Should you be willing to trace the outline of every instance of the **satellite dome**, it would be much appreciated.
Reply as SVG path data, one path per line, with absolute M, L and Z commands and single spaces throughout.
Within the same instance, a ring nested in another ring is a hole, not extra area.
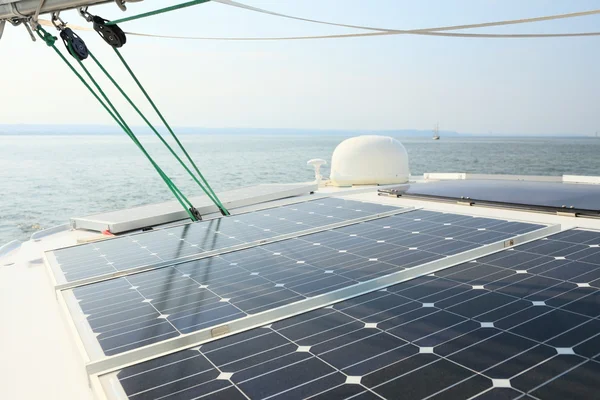
M 363 185 L 374 184 L 396 184 L 408 182 L 410 173 L 409 171 L 408 156 L 406 149 L 398 140 L 386 136 L 366 135 L 348 139 L 339 144 L 334 151 L 332 157 L 330 178 L 333 184 L 337 186 Z

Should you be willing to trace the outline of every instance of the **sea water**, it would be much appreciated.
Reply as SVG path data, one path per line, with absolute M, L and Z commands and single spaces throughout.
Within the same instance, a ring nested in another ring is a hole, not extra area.
M 163 201 L 172 200 L 171 193 L 149 163 L 127 137 L 114 135 L 6 135 L 0 137 L 0 246 L 14 239 L 27 240 L 33 232 L 67 222 L 69 218 Z M 559 175 L 563 174 L 600 175 L 600 139 L 564 138 L 444 137 L 437 142 L 427 138 L 397 138 L 407 147 L 412 175 L 427 172 L 465 172 L 497 174 Z M 345 137 L 338 135 L 313 135 L 301 136 L 279 135 L 189 135 L 181 135 L 182 141 L 213 188 L 218 191 L 263 183 L 288 183 L 309 181 L 314 178 L 313 170 L 305 164 L 311 158 L 330 159 L 334 149 Z M 187 196 L 200 195 L 201 191 L 154 137 L 143 135 L 141 139 L 160 166 L 169 174 Z M 328 177 L 329 170 L 327 165 L 322 174 Z

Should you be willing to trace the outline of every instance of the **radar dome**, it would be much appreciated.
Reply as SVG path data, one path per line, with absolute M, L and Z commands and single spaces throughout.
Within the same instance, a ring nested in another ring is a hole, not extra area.
M 374 184 L 392 184 L 408 182 L 410 173 L 409 171 L 408 156 L 406 149 L 398 140 L 386 136 L 366 135 L 348 139 L 339 144 L 334 151 L 332 157 L 330 178 L 333 184 L 337 186 L 363 185 Z

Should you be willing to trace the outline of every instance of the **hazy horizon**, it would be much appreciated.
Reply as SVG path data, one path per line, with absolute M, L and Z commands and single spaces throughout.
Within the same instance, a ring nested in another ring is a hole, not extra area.
M 382 135 L 391 135 L 409 137 L 431 137 L 434 130 L 425 130 L 405 128 L 391 129 L 315 129 L 289 128 L 215 127 L 211 128 L 205 127 L 179 126 L 172 127 L 176 134 L 198 134 L 202 135 L 215 133 L 229 135 L 322 135 L 343 136 L 377 134 Z M 122 130 L 116 125 L 43 124 L 0 124 L 0 135 L 99 135 L 114 135 L 123 134 Z M 537 133 L 533 134 L 523 133 L 513 133 L 491 132 L 484 133 L 460 132 L 440 129 L 439 134 L 444 137 L 524 137 L 533 138 L 537 137 L 544 138 L 559 137 L 588 138 L 596 136 L 574 133 Z M 133 133 L 144 135 L 154 134 L 148 126 L 132 126 Z M 164 126 L 155 125 L 156 129 L 163 134 L 168 132 Z
M 131 36 L 121 51 L 172 126 L 197 126 L 215 130 L 221 127 L 263 127 L 267 129 L 378 131 L 406 129 L 430 131 L 437 122 L 443 131 L 501 135 L 566 135 L 591 136 L 600 129 L 597 106 L 600 101 L 600 79 L 597 75 L 599 37 L 536 39 L 474 39 L 403 35 L 362 38 L 276 42 L 247 42 L 179 41 Z M 0 52 L 11 58 L 2 65 L 4 94 L 0 115 L 1 124 L 75 124 L 114 125 L 111 120 L 62 62 L 42 41 L 32 42 L 24 28 L 7 26 L 0 42 Z M 266 0 L 242 0 L 246 4 L 288 14 L 342 23 L 398 29 L 408 29 L 524 18 L 590 10 L 599 7 L 594 0 L 574 2 L 523 1 L 433 0 L 425 3 L 408 0 L 382 0 L 366 3 L 359 0 L 305 0 L 301 2 Z M 210 2 L 196 7 L 122 24 L 123 30 L 158 34 L 225 37 L 316 35 L 365 32 L 360 30 L 319 25 L 274 17 Z M 598 31 L 600 15 L 465 31 L 469 33 L 566 33 Z M 79 33 L 93 52 L 154 122 L 154 116 L 111 50 L 93 31 Z M 172 4 L 167 0 L 128 4 L 129 16 Z M 109 20 L 124 16 L 113 3 L 89 9 Z M 131 126 L 141 124 L 140 118 L 122 100 L 115 103 Z M 76 25 L 87 25 L 75 12 L 63 12 L 61 18 Z M 91 59 L 85 64 L 99 77 Z M 115 91 L 108 89 L 109 96 L 117 98 Z M 99 82 L 109 89 L 104 79 Z

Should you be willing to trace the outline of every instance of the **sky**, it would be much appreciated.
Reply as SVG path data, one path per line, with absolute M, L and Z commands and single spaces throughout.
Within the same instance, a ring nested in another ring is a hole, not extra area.
M 129 36 L 122 53 L 172 125 L 210 127 L 376 130 L 401 129 L 431 129 L 438 122 L 441 130 L 487 134 L 560 134 L 591 135 L 600 130 L 600 76 L 600 37 L 537 39 L 473 39 L 404 35 L 363 38 L 277 42 L 181 41 Z M 40 41 L 32 43 L 24 27 L 7 26 L 0 42 L 0 77 L 0 124 L 113 124 L 111 119 L 51 49 Z M 511 0 L 371 0 L 240 0 L 246 4 L 296 16 L 345 23 L 395 29 L 410 29 L 533 17 L 600 8 L 599 1 Z M 120 25 L 124 30 L 158 34 L 227 37 L 313 35 L 365 32 L 280 18 L 212 2 Z M 492 33 L 542 33 L 600 31 L 600 15 L 468 31 Z M 103 64 L 145 110 L 150 111 L 111 49 L 93 32 L 81 32 L 81 36 Z M 169 5 L 176 1 L 155 0 L 129 4 L 128 16 Z M 111 20 L 124 15 L 114 4 L 90 8 L 91 12 Z M 116 101 L 130 125 L 142 123 L 125 103 Z M 73 11 L 61 14 L 64 20 L 81 26 L 87 23 Z M 85 62 L 94 74 L 100 76 L 90 60 Z M 109 90 L 111 97 L 118 98 L 117 93 Z

